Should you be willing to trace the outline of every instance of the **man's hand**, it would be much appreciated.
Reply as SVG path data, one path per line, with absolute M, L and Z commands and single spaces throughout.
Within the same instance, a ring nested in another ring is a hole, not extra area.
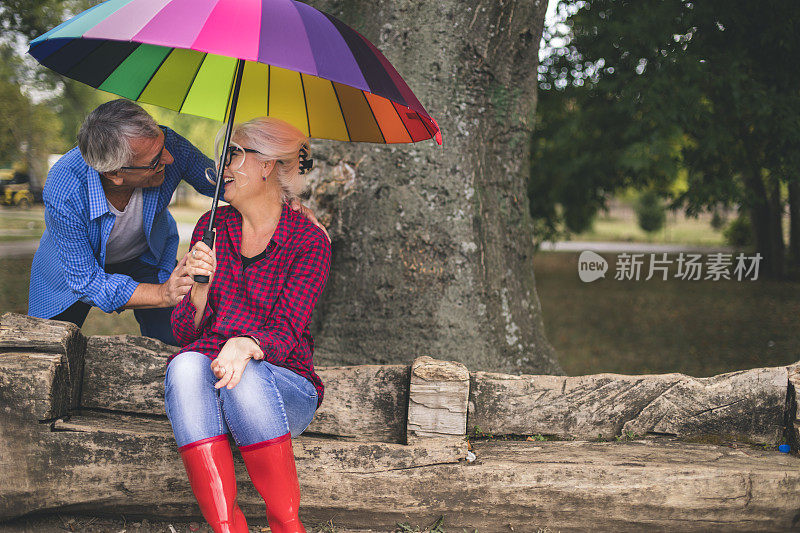
M 226 342 L 219 354 L 211 363 L 211 369 L 214 374 L 219 380 L 215 385 L 216 390 L 226 385 L 228 389 L 234 388 L 240 380 L 247 364 L 251 358 L 258 359 L 263 359 L 264 355 L 262 351 L 252 339 L 247 337 L 233 337 Z
M 171 274 L 168 280 L 159 286 L 163 307 L 174 307 L 189 291 L 193 282 L 192 278 L 188 274 L 186 268 L 187 256 L 185 255 L 177 265 Z
M 294 198 L 291 203 L 290 206 L 293 210 L 298 211 L 307 218 L 314 224 L 321 229 L 322 229 L 330 243 L 331 240 L 326 228 L 318 221 L 311 209 L 303 205 L 298 198 Z

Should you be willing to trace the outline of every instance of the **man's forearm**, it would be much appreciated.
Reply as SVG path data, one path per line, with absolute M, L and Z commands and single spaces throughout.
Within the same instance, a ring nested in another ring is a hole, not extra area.
M 154 308 L 167 307 L 163 292 L 163 288 L 161 284 L 139 283 L 132 295 L 123 308 L 128 309 Z

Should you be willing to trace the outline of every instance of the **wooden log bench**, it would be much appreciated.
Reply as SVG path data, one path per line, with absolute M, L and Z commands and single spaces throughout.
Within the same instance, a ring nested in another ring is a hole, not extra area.
M 749 370 L 705 378 L 674 375 L 519 376 L 467 370 L 462 364 L 421 356 L 408 365 L 366 365 L 316 368 L 326 387 L 325 399 L 310 427 L 293 442 L 302 494 L 301 518 L 310 523 L 333 521 L 338 526 L 390 531 L 399 521 L 424 526 L 444 514 L 444 528 L 476 528 L 480 531 L 535 531 L 546 526 L 560 531 L 670 529 L 685 531 L 788 531 L 800 525 L 800 462 L 797 457 L 797 388 L 800 365 Z M 164 518 L 199 518 L 199 510 L 188 484 L 163 407 L 163 382 L 166 359 L 173 349 L 153 339 L 131 336 L 84 338 L 72 324 L 7 314 L 0 317 L 0 465 L 4 480 L 0 487 L 0 521 L 34 513 L 59 511 Z M 247 516 L 262 517 L 264 504 L 253 490 L 234 445 L 241 506 Z M 774 446 L 788 440 L 796 453 L 778 453 Z M 525 440 L 535 434 L 564 440 Z M 686 440 L 726 441 L 728 446 Z

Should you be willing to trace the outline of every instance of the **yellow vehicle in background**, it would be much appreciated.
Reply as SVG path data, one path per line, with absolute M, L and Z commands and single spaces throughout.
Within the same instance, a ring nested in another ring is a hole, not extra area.
M 34 202 L 34 196 L 30 187 L 30 180 L 28 175 L 22 172 L 11 169 L 0 169 L 0 204 L 7 206 L 14 206 L 29 209 Z

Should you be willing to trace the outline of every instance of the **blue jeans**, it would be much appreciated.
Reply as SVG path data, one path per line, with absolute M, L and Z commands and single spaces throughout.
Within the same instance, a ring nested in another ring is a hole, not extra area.
M 202 439 L 227 434 L 229 430 L 238 446 L 245 446 L 262 442 L 290 433 L 292 438 L 301 434 L 312 421 L 317 407 L 317 391 L 312 382 L 290 370 L 262 360 L 249 360 L 239 383 L 232 389 L 213 387 L 218 380 L 210 368 L 211 359 L 198 352 L 191 351 L 179 354 L 168 364 L 165 379 L 165 407 L 179 448 Z

